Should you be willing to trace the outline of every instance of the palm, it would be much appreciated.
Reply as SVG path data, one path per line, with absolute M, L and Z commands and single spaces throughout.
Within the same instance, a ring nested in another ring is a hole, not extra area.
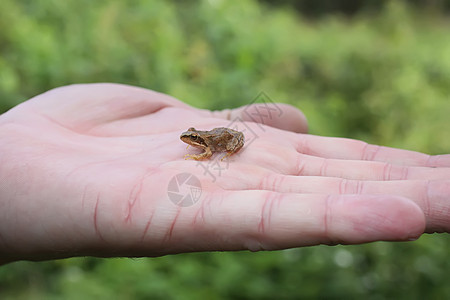
M 322 243 L 357 243 L 379 240 L 405 239 L 419 235 L 424 225 L 422 208 L 427 216 L 427 231 L 449 231 L 448 216 L 450 208 L 448 201 L 450 173 L 448 156 L 432 158 L 422 154 L 383 148 L 374 153 L 361 142 L 308 136 L 247 122 L 223 118 L 221 114 L 195 109 L 167 96 L 135 88 L 113 85 L 70 86 L 52 91 L 22 105 L 2 116 L 0 142 L 10 146 L 1 153 L 12 163 L 1 176 L 5 185 L 14 186 L 13 193 L 20 196 L 19 211 L 9 212 L 28 216 L 28 223 L 13 222 L 14 226 L 29 236 L 18 248 L 32 244 L 42 253 L 50 246 L 65 255 L 139 255 L 147 256 L 198 250 L 276 249 Z M 247 144 L 239 153 L 222 162 L 214 155 L 211 160 L 200 162 L 182 159 L 185 154 L 195 152 L 179 140 L 179 134 L 190 126 L 205 130 L 224 126 L 236 126 L 245 133 Z M 190 205 L 172 202 L 169 183 L 181 172 L 192 175 L 200 181 L 202 192 L 197 202 Z M 13 236 L 13 231 L 7 231 L 4 241 Z M 412 199 L 418 206 L 404 197 Z

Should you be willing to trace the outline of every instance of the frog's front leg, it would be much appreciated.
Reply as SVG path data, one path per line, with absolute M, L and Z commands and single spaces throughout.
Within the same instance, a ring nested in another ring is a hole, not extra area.
M 197 160 L 201 160 L 210 158 L 212 155 L 213 154 L 210 148 L 211 147 L 207 147 L 203 150 L 206 150 L 202 153 L 197 155 L 193 154 L 186 154 L 185 156 L 185 160 L 192 159 Z

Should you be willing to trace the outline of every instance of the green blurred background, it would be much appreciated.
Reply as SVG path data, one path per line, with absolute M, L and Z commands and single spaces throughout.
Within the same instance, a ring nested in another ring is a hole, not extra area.
M 450 36 L 449 1 L 291 1 L 231 1 L 219 0 L 187 1 L 129 0 L 125 1 L 57 0 L 0 0 L 0 112 L 4 111 L 33 96 L 55 87 L 73 83 L 110 81 L 142 86 L 172 95 L 194 106 L 211 109 L 235 107 L 249 103 L 262 91 L 274 101 L 289 103 L 303 110 L 308 118 L 312 134 L 357 138 L 372 143 L 404 148 L 433 154 L 450 153 Z M 0 299 L 172 299 L 194 299 L 351 298 L 450 299 L 450 239 L 448 234 L 426 235 L 412 243 L 376 243 L 358 246 L 324 246 L 265 253 L 198 253 L 150 259 L 105 259 L 79 258 L 39 263 L 17 262 L 0 268 Z

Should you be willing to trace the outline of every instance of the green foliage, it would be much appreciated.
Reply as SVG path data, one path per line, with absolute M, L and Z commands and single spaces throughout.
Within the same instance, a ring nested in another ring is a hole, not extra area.
M 142 86 L 170 94 L 195 106 L 212 109 L 221 109 L 247 104 L 263 90 L 274 101 L 293 104 L 303 110 L 309 119 L 312 133 L 359 138 L 374 143 L 432 153 L 449 153 L 450 79 L 450 29 L 447 18 L 431 11 L 424 14 L 399 1 L 389 1 L 378 14 L 356 14 L 352 18 L 330 15 L 317 20 L 306 19 L 286 6 L 269 8 L 253 0 L 239 1 L 207 0 L 197 1 L 129 0 L 125 1 L 51 0 L 1 0 L 0 5 L 0 110 L 4 111 L 24 100 L 57 86 L 82 82 L 112 81 Z M 408 298 L 450 298 L 448 250 L 450 240 L 448 235 L 431 235 L 409 244 L 376 243 L 362 246 L 317 247 L 269 253 L 218 253 L 190 254 L 151 259 L 73 259 L 41 263 L 20 262 L 0 268 L 0 299 L 53 299 L 108 298 L 123 299 L 174 298 L 193 299 L 329 297 Z
M 147 1 L 19 1 L 5 0 L 0 3 L 0 97 L 3 111 L 32 96 L 57 86 L 81 82 L 111 81 L 138 85 L 174 95 L 193 105 L 213 109 L 219 109 L 248 103 L 263 90 L 275 101 L 287 102 L 302 108 L 310 120 L 312 133 L 360 138 L 369 142 L 439 154 L 450 148 L 450 140 L 445 129 L 450 111 L 450 44 L 447 20 L 437 15 L 422 15 L 399 2 L 390 2 L 379 15 L 358 15 L 351 19 L 331 15 L 316 22 L 306 21 L 288 9 L 269 9 L 253 1 Z
M 39 263 L 19 262 L 0 268 L 0 298 L 5 299 L 108 299 L 279 299 L 302 298 L 356 298 L 381 299 L 385 298 L 406 299 L 446 299 L 450 294 L 448 279 L 450 264 L 447 258 L 450 240 L 448 235 L 437 238 L 432 236 L 425 236 L 415 243 L 387 243 L 381 242 L 360 246 L 340 246 L 334 247 L 322 246 L 282 251 L 274 253 L 207 253 L 187 254 L 147 259 L 107 259 L 77 258 L 58 261 Z

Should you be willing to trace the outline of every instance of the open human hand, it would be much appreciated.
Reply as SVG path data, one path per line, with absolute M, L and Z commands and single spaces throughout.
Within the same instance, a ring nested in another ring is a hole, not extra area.
M 306 121 L 300 112 L 287 105 L 279 105 L 283 116 L 262 120 L 265 125 L 250 122 L 249 116 L 258 111 L 258 105 L 232 110 L 213 112 L 193 108 L 171 97 L 140 88 L 111 84 L 93 84 L 62 87 L 37 96 L 0 116 L 0 264 L 21 259 L 37 260 L 85 255 L 100 256 L 155 256 L 183 252 L 217 250 L 269 250 L 320 244 L 353 244 L 381 240 L 405 240 L 418 238 L 423 232 L 450 231 L 450 155 L 433 156 L 401 150 L 373 146 L 354 140 L 320 137 L 297 133 L 306 131 Z M 182 159 L 186 153 L 199 153 L 194 149 L 189 151 L 179 139 L 180 133 L 191 127 L 204 130 L 228 126 L 232 123 L 245 133 L 247 143 L 240 152 L 227 158 L 219 173 L 206 172 L 209 161 L 200 162 Z M 169 199 L 168 184 L 183 172 L 198 178 L 201 185 L 201 194 L 198 201 L 189 206 L 176 205 Z

